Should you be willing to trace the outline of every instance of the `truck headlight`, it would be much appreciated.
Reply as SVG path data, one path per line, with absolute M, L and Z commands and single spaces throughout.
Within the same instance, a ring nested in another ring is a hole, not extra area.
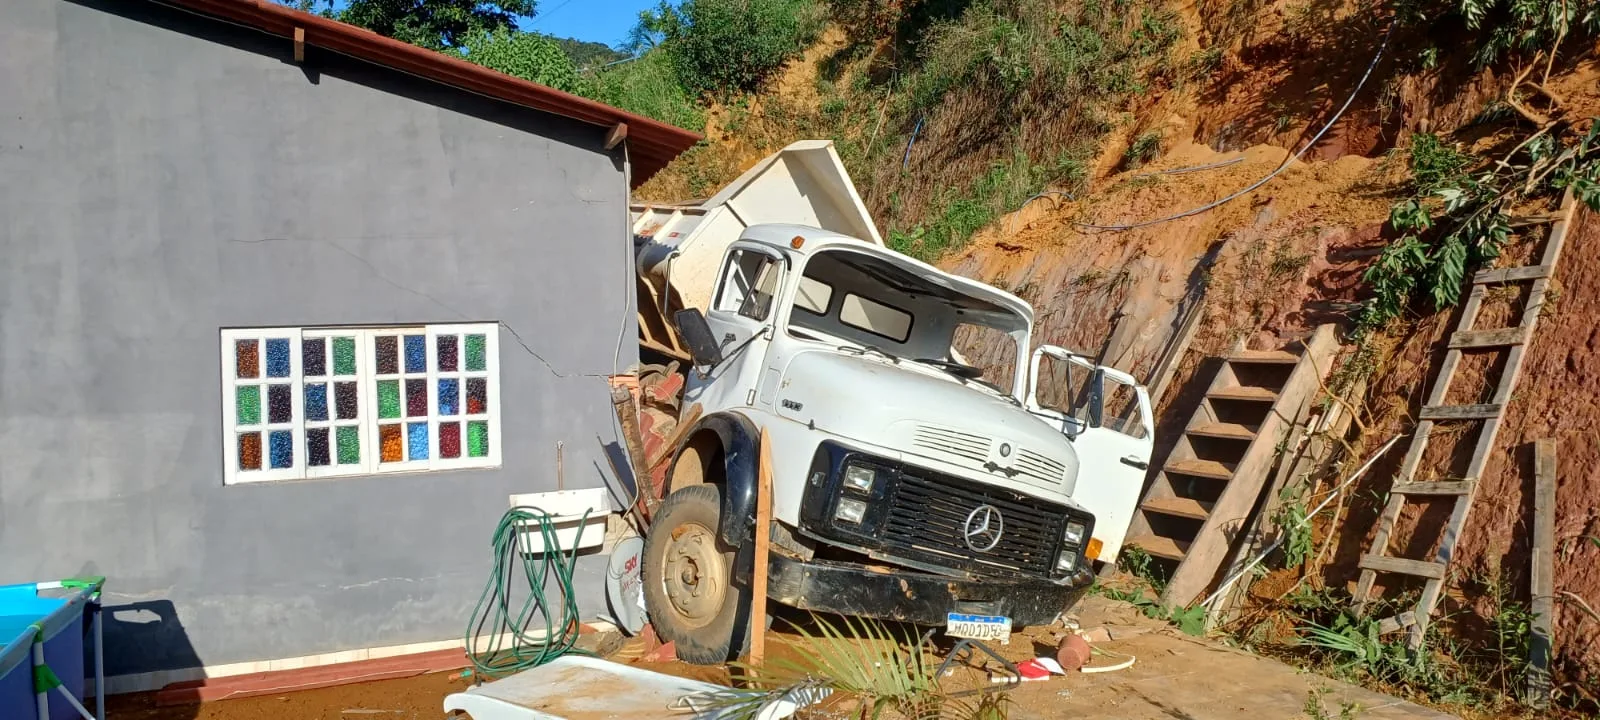
M 1067 524 L 1063 534 L 1062 543 L 1067 546 L 1080 547 L 1085 539 L 1086 527 L 1083 523 L 1076 521 L 1070 521 Z
M 851 464 L 846 466 L 843 473 L 843 484 L 845 488 L 859 491 L 867 494 L 871 494 L 876 478 L 876 474 L 873 468 Z
M 1055 568 L 1059 573 L 1070 573 L 1074 571 L 1077 565 L 1078 551 L 1077 547 L 1063 547 L 1060 551 L 1057 558 Z
M 840 498 L 838 502 L 834 516 L 836 520 L 854 524 L 860 524 L 866 515 L 867 503 L 861 500 L 846 498 Z

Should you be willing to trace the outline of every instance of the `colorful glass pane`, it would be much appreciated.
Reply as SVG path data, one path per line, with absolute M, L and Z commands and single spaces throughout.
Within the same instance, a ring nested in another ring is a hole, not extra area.
M 305 387 L 305 409 L 306 419 L 310 421 L 326 421 L 328 417 L 327 392 L 327 385 L 323 383 L 307 383 Z
M 332 339 L 334 363 L 334 373 L 338 375 L 352 375 L 356 373 L 355 362 L 355 337 L 336 337 Z
M 273 384 L 268 387 L 268 423 L 287 423 L 292 421 L 292 408 L 291 387 L 287 384 Z
M 238 434 L 238 462 L 240 470 L 257 470 L 261 469 L 262 447 L 260 433 L 253 432 Z
M 468 457 L 487 457 L 489 450 L 489 440 L 488 425 L 486 421 L 473 421 L 468 423 Z
M 310 338 L 302 340 L 302 374 L 306 376 L 321 376 L 326 374 L 326 338 Z
M 377 336 L 374 341 L 377 373 L 382 374 L 393 374 L 398 372 L 398 340 L 396 336 Z
M 482 371 L 486 369 L 486 336 L 481 334 L 472 334 L 465 337 L 466 352 L 465 367 L 466 371 Z
M 340 465 L 357 464 L 361 462 L 359 430 L 356 426 L 341 426 L 336 428 L 337 458 Z
M 427 384 L 425 379 L 406 379 L 405 384 L 407 409 L 406 413 L 408 417 L 426 416 L 428 411 L 427 404 Z
M 307 463 L 311 466 L 326 466 L 330 464 L 329 428 L 324 427 L 320 428 L 311 428 L 307 430 Z
M 266 373 L 268 377 L 288 377 L 290 373 L 290 345 L 288 339 L 280 338 L 271 338 L 266 340 Z
M 454 415 L 458 413 L 459 393 L 459 380 L 451 378 L 438 379 L 438 414 L 443 415 Z
M 395 380 L 382 380 L 377 382 L 378 406 L 378 417 L 383 418 L 400 418 L 399 381 Z
M 379 428 L 380 456 L 381 462 L 398 462 L 403 460 L 403 450 L 400 424 L 381 424 Z
M 269 433 L 270 466 L 275 469 L 288 468 L 292 467 L 293 463 L 292 432 L 288 430 L 280 430 Z
M 236 341 L 236 378 L 256 378 L 259 374 L 259 365 L 258 344 L 255 339 Z
M 429 448 L 428 424 L 424 422 L 416 422 L 407 424 L 408 456 L 410 460 L 423 460 L 429 457 Z
M 341 420 L 355 419 L 358 415 L 358 394 L 357 383 L 353 381 L 334 383 L 335 395 L 336 417 Z
M 487 399 L 487 378 L 467 378 L 467 390 L 466 413 L 471 414 L 482 414 L 488 412 Z
M 456 422 L 444 422 L 439 425 L 439 453 L 441 458 L 451 459 L 460 457 L 460 424 Z
M 260 386 L 254 385 L 245 385 L 236 387 L 236 407 L 237 423 L 243 425 L 258 424 L 260 420 L 260 409 L 261 405 Z
M 405 367 L 407 373 L 420 373 L 426 371 L 426 359 L 425 336 L 421 335 L 406 335 L 405 340 Z
M 452 372 L 457 370 L 458 358 L 458 335 L 441 335 L 436 337 L 436 363 L 438 371 Z

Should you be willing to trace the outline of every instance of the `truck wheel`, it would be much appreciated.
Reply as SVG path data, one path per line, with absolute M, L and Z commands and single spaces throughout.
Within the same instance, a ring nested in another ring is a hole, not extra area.
M 676 490 L 660 506 L 647 534 L 644 556 L 644 594 L 651 621 L 661 638 L 675 643 L 676 656 L 689 663 L 705 665 L 721 664 L 731 659 L 737 650 L 731 647 L 740 607 L 748 603 L 748 591 L 732 584 L 734 550 L 719 540 L 720 490 L 716 485 L 702 484 Z

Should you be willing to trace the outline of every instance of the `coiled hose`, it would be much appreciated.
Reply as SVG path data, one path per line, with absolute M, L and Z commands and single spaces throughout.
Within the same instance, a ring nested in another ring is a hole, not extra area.
M 580 539 L 589 513 L 585 511 L 572 544 L 574 549 L 562 551 L 552 517 L 537 507 L 520 506 L 509 509 L 500 519 L 493 536 L 494 568 L 472 613 L 463 641 L 475 675 L 492 680 L 545 664 L 568 653 L 590 654 L 575 647 L 579 634 L 580 617 L 572 581 Z M 545 551 L 536 555 L 520 550 L 520 533 L 537 529 Z M 558 597 L 547 594 L 550 589 L 559 592 Z

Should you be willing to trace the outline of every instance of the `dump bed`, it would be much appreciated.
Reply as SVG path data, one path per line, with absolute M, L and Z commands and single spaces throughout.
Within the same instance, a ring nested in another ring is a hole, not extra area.
M 749 226 L 768 222 L 810 225 L 882 245 L 883 241 L 830 140 L 807 140 L 794 143 L 758 163 L 709 199 L 672 204 L 640 203 L 630 206 L 640 288 L 639 306 L 642 343 L 656 350 L 680 357 L 684 356 L 667 320 L 672 312 L 686 308 L 707 309 L 717 270 L 729 245 Z

